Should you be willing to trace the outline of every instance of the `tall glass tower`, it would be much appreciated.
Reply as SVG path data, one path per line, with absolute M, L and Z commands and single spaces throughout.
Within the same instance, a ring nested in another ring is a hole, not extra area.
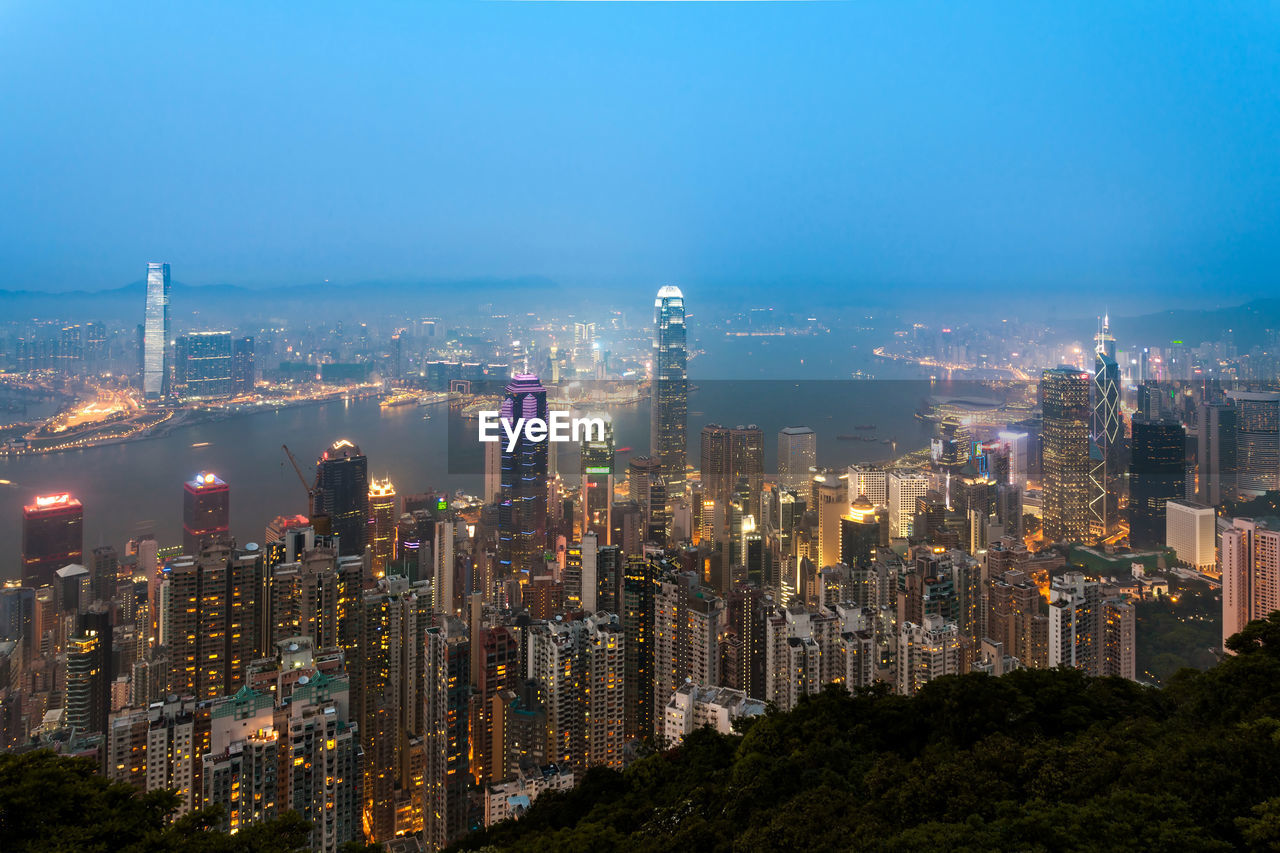
M 1091 377 L 1088 373 L 1066 366 L 1043 371 L 1040 387 L 1043 421 L 1042 444 L 1043 530 L 1047 541 L 1087 541 L 1090 533 L 1088 502 L 1089 494 L 1088 485 L 1091 457 L 1090 424 L 1091 413 L 1090 400 Z
M 169 312 L 170 290 L 170 268 L 168 263 L 148 263 L 144 322 L 143 351 L 143 393 L 148 400 L 159 400 L 167 396 L 169 391 L 169 377 L 167 349 L 170 338 L 170 317 Z
M 664 286 L 658 292 L 655 302 L 655 327 L 652 364 L 653 394 L 651 409 L 651 456 L 660 460 L 662 473 L 669 497 L 683 494 L 686 480 L 686 462 L 687 398 L 688 392 L 685 313 L 682 291 L 674 286 Z
M 546 544 L 548 496 L 548 440 L 531 442 L 523 429 L 518 435 L 513 449 L 508 451 L 504 440 L 501 457 L 501 488 L 498 518 L 498 549 L 499 575 L 504 578 L 521 571 L 528 571 L 531 577 L 538 572 Z M 514 424 L 519 419 L 548 419 L 547 394 L 537 375 L 517 373 L 505 388 L 506 394 L 500 409 L 500 420 Z
M 369 540 L 369 488 L 367 468 L 367 459 L 358 446 L 346 439 L 340 439 L 324 452 L 318 461 L 314 511 L 317 516 L 327 516 L 331 533 L 339 537 L 339 556 L 362 555 Z
M 1117 521 L 1120 478 L 1120 443 L 1123 436 L 1123 426 L 1120 408 L 1120 382 L 1119 369 L 1116 359 L 1116 342 L 1109 329 L 1109 315 L 1104 315 L 1099 331 L 1095 336 L 1095 361 L 1091 393 L 1091 440 L 1097 452 L 1091 454 L 1089 485 L 1089 519 L 1091 535 L 1100 539 L 1110 535 L 1114 530 Z

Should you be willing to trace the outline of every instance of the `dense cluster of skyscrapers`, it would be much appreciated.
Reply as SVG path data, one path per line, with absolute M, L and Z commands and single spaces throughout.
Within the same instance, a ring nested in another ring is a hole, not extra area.
M 1065 665 L 1097 674 L 1136 679 L 1135 604 L 1159 585 L 1127 567 L 1146 549 L 1224 586 L 1224 635 L 1280 606 L 1280 522 L 1220 518 L 1213 507 L 1280 486 L 1280 393 L 1223 391 L 1214 385 L 1124 388 L 1108 321 L 1100 324 L 1093 370 L 1053 367 L 1039 376 L 1037 416 L 992 427 L 943 416 L 926 458 L 822 468 L 815 429 L 797 424 L 768 437 L 758 425 L 697 424 L 698 465 L 690 465 L 685 306 L 680 289 L 663 286 L 656 299 L 650 372 L 652 426 L 649 453 L 618 462 L 612 426 L 581 444 L 576 485 L 560 477 L 544 442 L 528 437 L 486 445 L 483 496 L 472 501 L 435 493 L 400 494 L 391 479 L 372 477 L 362 448 L 341 437 L 318 454 L 304 514 L 270 519 L 260 544 L 230 538 L 233 486 L 207 470 L 182 483 L 183 541 L 163 544 L 150 537 L 84 551 L 84 508 L 72 494 L 42 495 L 24 509 L 21 582 L 0 592 L 0 737 L 6 749 L 49 747 L 94 758 L 106 775 L 145 790 L 176 789 L 184 811 L 216 803 L 228 832 L 293 808 L 312 822 L 312 848 L 327 851 L 360 839 L 434 851 L 480 825 L 520 814 L 542 791 L 566 789 L 591 766 L 622 767 L 644 746 L 671 746 L 703 724 L 725 731 L 772 705 L 785 710 L 832 683 L 853 691 L 882 682 L 905 696 L 946 675 Z M 177 392 L 211 397 L 235 390 L 236 343 L 227 332 L 179 337 Z M 168 266 L 151 265 L 143 339 L 146 394 L 168 396 Z M 501 418 L 548 418 L 547 389 L 536 374 L 516 371 L 504 387 Z M 578 324 L 573 364 L 588 372 L 598 363 L 594 325 Z M 1077 547 L 1124 571 L 1081 571 Z

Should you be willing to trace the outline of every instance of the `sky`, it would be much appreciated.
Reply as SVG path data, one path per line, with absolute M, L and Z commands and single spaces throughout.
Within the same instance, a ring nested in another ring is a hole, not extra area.
M 0 0 L 0 289 L 107 289 L 142 279 L 147 260 L 168 260 L 176 282 L 254 287 L 536 276 L 599 293 L 675 282 L 690 292 L 849 304 L 1103 299 L 1116 308 L 1242 301 L 1275 293 L 1280 257 L 1280 3 L 730 3 L 482 2 L 214 4 Z

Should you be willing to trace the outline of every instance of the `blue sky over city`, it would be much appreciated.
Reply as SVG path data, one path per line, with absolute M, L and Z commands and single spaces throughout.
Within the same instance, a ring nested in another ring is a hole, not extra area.
M 1280 7 L 1270 4 L 601 3 L 440 2 L 391 4 L 58 4 L 10 2 L 0 8 L 0 268 L 2 289 L 102 289 L 137 281 L 147 260 L 168 260 L 182 283 L 265 286 L 541 276 L 571 287 L 639 287 L 676 281 L 694 293 L 806 288 L 819 300 L 883 299 L 964 301 L 994 294 L 1072 302 L 1071 294 L 1122 306 L 1237 302 L 1273 293 L 1280 255 Z

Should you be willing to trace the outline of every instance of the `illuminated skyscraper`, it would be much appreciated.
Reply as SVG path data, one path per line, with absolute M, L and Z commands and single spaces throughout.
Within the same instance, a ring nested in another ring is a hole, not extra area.
M 470 745 L 468 703 L 471 690 L 470 661 L 470 646 L 465 624 L 454 616 L 440 616 L 436 625 L 426 630 L 423 648 L 422 698 L 424 731 L 421 742 L 424 754 L 422 786 L 423 836 L 427 850 L 439 850 L 466 832 L 468 824 L 468 801 Z
M 317 478 L 314 513 L 318 516 L 327 516 L 331 533 L 339 537 L 340 556 L 361 555 L 368 541 L 369 499 L 367 460 L 358 446 L 342 438 L 324 452 L 317 462 Z
M 803 426 L 784 427 L 778 434 L 778 471 L 779 483 L 783 488 L 795 491 L 803 491 L 809 481 L 810 469 L 816 466 L 816 434 L 811 428 Z
M 1159 547 L 1165 544 L 1166 516 L 1165 503 L 1185 496 L 1186 452 L 1186 437 L 1182 425 L 1173 419 L 1148 420 L 1135 417 L 1132 427 L 1132 461 L 1130 467 L 1130 545 L 1136 549 Z
M 701 432 L 700 474 L 704 496 L 712 498 L 720 506 L 727 506 L 733 499 L 741 483 L 746 482 L 747 502 L 743 508 L 745 513 L 759 516 L 764 467 L 763 432 L 755 425 L 728 428 L 714 423 L 704 427 Z M 805 468 L 805 483 L 810 475 Z
M 525 431 L 521 429 L 511 450 L 503 443 L 501 462 L 501 497 L 498 516 L 498 572 L 502 578 L 526 570 L 531 577 L 539 573 L 547 540 L 548 479 L 548 441 L 531 441 Z M 546 391 L 535 374 L 516 374 L 506 387 L 506 395 L 500 410 L 500 419 L 513 427 L 518 419 L 548 419 Z
M 184 482 L 183 543 L 183 553 L 192 556 L 198 554 L 203 543 L 216 536 L 229 534 L 229 486 L 214 474 L 209 472 L 200 472 L 190 481 Z
M 1229 394 L 1234 401 L 1237 413 L 1237 456 L 1237 490 L 1240 497 L 1257 497 L 1280 488 L 1280 394 L 1271 392 L 1256 392 L 1234 391 Z
M 1091 439 L 1098 452 L 1091 456 L 1089 483 L 1089 523 L 1094 538 L 1104 538 L 1113 532 L 1117 519 L 1120 478 L 1120 444 L 1124 433 L 1120 406 L 1120 379 L 1119 368 L 1115 358 L 1115 338 L 1109 333 L 1109 316 L 1104 316 L 1099 332 L 1095 337 L 1095 362 L 1091 391 Z
M 614 440 L 611 416 L 604 415 L 605 429 L 603 439 L 591 438 L 581 444 L 581 457 L 582 507 L 581 534 L 594 533 L 602 544 L 609 544 L 614 485 Z
M 1235 494 L 1237 474 L 1237 431 L 1236 410 L 1230 401 L 1203 402 L 1199 411 L 1197 445 L 1197 468 L 1198 474 L 1196 495 L 1199 502 L 1211 506 L 1216 506 Z
M 169 395 L 169 365 L 168 348 L 170 340 L 170 321 L 169 310 L 170 288 L 170 266 L 166 263 L 148 263 L 143 338 L 143 391 L 147 400 L 159 400 Z
M 194 332 L 180 335 L 175 342 L 174 359 L 174 389 L 177 395 L 185 399 L 205 399 L 231 396 L 235 391 L 235 366 L 231 332 Z
M 1088 540 L 1090 533 L 1088 504 L 1090 460 L 1090 375 L 1075 368 L 1065 366 L 1043 371 L 1040 389 L 1043 417 L 1042 460 L 1043 482 L 1043 527 L 1045 538 L 1051 541 Z
M 79 500 L 65 493 L 36 497 L 34 503 L 24 507 L 22 539 L 22 578 L 24 586 L 37 588 L 54 583 L 54 572 L 67 565 L 81 563 L 83 558 L 83 508 Z
M 374 578 L 384 577 L 397 557 L 397 537 L 396 522 L 398 518 L 396 492 L 392 482 L 387 478 L 382 480 L 375 479 L 369 488 L 370 526 L 369 532 L 373 574 Z
M 684 493 L 686 478 L 687 450 L 686 442 L 688 394 L 685 311 L 682 291 L 674 286 L 664 286 L 658 292 L 655 302 L 655 325 L 652 366 L 651 447 L 650 455 L 660 460 L 664 480 L 672 496 Z

